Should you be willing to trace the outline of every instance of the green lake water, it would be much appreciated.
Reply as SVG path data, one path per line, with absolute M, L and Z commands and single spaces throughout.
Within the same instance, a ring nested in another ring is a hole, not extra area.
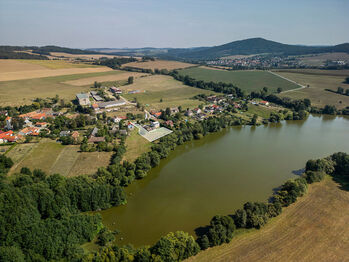
M 135 182 L 126 189 L 128 201 L 126 206 L 115 207 L 99 212 L 102 216 L 104 224 L 112 230 L 116 229 L 120 230 L 116 243 L 121 245 L 131 243 L 136 247 L 153 244 L 162 236 L 171 231 L 182 230 L 194 235 L 194 228 L 207 225 L 212 217 L 217 214 L 231 214 L 248 201 L 267 201 L 272 194 L 274 189 L 290 178 L 296 177 L 295 171 L 302 169 L 308 159 L 320 158 L 339 151 L 349 152 L 349 118 L 323 116 L 325 117 L 310 116 L 306 121 L 289 121 L 266 126 L 252 127 L 248 126 L 230 128 L 218 133 L 212 134 L 200 140 L 187 143 L 178 147 L 157 167 L 152 170 L 146 178 Z

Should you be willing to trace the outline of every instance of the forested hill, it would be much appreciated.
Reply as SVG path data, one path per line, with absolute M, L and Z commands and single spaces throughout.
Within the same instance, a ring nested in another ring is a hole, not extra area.
M 50 45 L 51 46 L 44 46 L 40 47 L 34 46 L 0 46 L 0 59 L 49 59 L 45 56 L 50 54 L 50 52 L 62 52 L 72 54 L 95 54 L 99 52 L 94 52 L 86 50 L 68 48 Z
M 291 45 L 279 43 L 261 38 L 251 38 L 249 39 L 236 41 L 228 43 L 223 45 L 206 48 L 199 50 L 170 49 L 166 55 L 173 58 L 184 59 L 201 60 L 214 59 L 227 56 L 238 55 L 243 55 L 262 54 L 269 53 L 273 54 L 296 55 L 320 53 L 331 52 L 345 52 L 349 53 L 349 43 L 342 44 L 334 46 L 328 46 L 324 47 L 316 46 Z

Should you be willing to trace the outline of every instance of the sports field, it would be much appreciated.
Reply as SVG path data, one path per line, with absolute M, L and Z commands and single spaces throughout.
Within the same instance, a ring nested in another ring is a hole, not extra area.
M 200 94 L 214 94 L 214 92 L 191 87 L 184 85 L 180 82 L 175 80 L 171 77 L 162 75 L 156 75 L 147 77 L 140 78 L 135 80 L 134 84 L 121 87 L 126 93 L 131 90 L 138 90 L 141 92 L 137 94 L 127 94 L 123 95 L 126 99 L 131 100 L 135 98 L 148 109 L 164 109 L 167 107 L 175 107 L 182 106 L 184 109 L 188 107 L 192 108 L 197 106 L 202 103 L 198 100 L 192 99 L 195 95 Z M 160 101 L 162 98 L 162 102 Z
M 254 230 L 249 233 L 242 234 L 236 237 L 228 244 L 209 249 L 200 253 L 196 256 L 187 260 L 191 262 L 196 261 L 204 262 L 219 261 L 291 261 L 348 261 L 349 233 L 348 220 L 349 222 L 349 212 L 342 212 L 349 209 L 349 192 L 341 189 L 339 185 L 329 178 L 324 181 L 311 185 L 307 194 L 289 207 L 284 209 L 283 213 L 260 230 Z
M 49 174 L 53 174 L 58 173 L 64 176 L 74 176 L 86 174 L 92 174 L 96 172 L 99 167 L 108 165 L 112 156 L 112 152 L 93 152 L 89 153 L 83 152 L 79 152 L 79 146 L 74 145 L 64 146 L 52 140 L 46 139 L 42 139 L 39 143 L 19 144 L 14 147 L 7 155 L 9 157 L 14 160 L 14 166 L 10 169 L 10 174 L 19 173 L 22 167 L 27 167 L 31 169 L 39 168 Z
M 174 61 L 158 60 L 154 60 L 156 61 L 138 62 L 134 62 L 128 63 L 123 65 L 123 67 L 131 67 L 147 69 L 153 69 L 151 70 L 158 69 L 165 69 L 169 70 L 186 68 L 188 67 L 195 66 L 192 64 Z
M 76 86 L 67 84 L 63 82 L 93 77 L 102 77 L 118 75 L 120 73 L 116 71 L 108 71 L 106 72 L 102 72 L 96 73 L 67 75 L 32 79 L 9 81 L 4 81 L 0 82 L 0 104 L 3 106 L 13 106 L 33 103 L 32 100 L 38 97 L 41 98 L 54 97 L 57 93 L 61 98 L 71 100 L 75 98 L 75 94 L 89 90 L 90 85 L 82 86 Z
M 300 99 L 309 98 L 314 106 L 323 107 L 328 104 L 329 105 L 335 105 L 338 109 L 344 108 L 349 105 L 349 96 L 342 95 L 327 91 L 324 89 L 331 89 L 336 91 L 339 86 L 344 88 L 344 90 L 349 89 L 349 84 L 343 84 L 345 77 L 349 76 L 349 70 L 318 70 L 304 69 L 302 70 L 278 70 L 276 73 L 290 79 L 295 81 L 305 86 L 309 85 L 309 87 L 295 90 L 280 94 L 280 96 L 287 97 L 294 99 Z
M 196 68 L 191 68 L 179 70 L 180 75 L 188 75 L 193 78 L 197 80 L 219 82 L 231 83 L 244 90 L 247 92 L 258 91 L 265 87 L 269 88 L 269 92 L 276 92 L 277 88 L 281 87 L 283 91 L 292 89 L 299 88 L 299 86 L 293 83 L 272 74 L 266 71 L 229 71 L 213 69 L 194 67 Z

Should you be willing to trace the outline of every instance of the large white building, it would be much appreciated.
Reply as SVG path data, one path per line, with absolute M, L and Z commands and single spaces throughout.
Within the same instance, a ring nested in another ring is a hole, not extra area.
M 81 106 L 85 106 L 90 105 L 90 102 L 89 95 L 84 93 L 80 93 L 82 94 L 78 94 L 76 95 L 78 102 Z

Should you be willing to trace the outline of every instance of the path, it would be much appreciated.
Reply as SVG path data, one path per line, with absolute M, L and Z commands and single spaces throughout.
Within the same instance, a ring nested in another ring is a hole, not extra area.
M 300 84 L 292 80 L 278 74 L 274 72 L 270 71 L 267 71 L 270 73 L 283 79 L 293 83 L 301 87 L 299 88 L 288 90 L 287 90 L 280 93 L 285 93 L 293 91 L 297 91 L 301 89 L 306 88 L 306 86 Z

